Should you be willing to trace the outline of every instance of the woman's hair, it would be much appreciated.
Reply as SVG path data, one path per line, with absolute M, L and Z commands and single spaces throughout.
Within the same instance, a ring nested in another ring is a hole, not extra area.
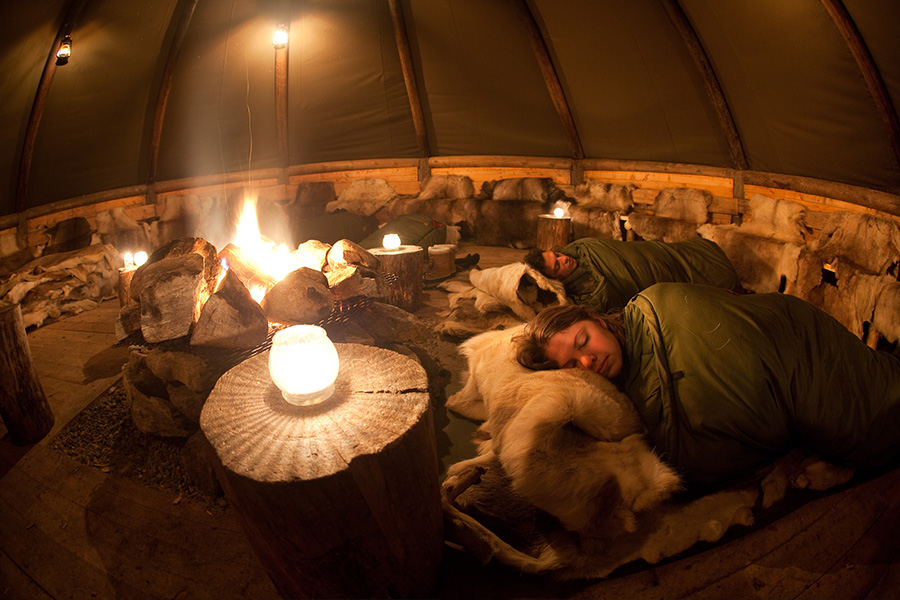
M 538 248 L 533 248 L 524 256 L 523 261 L 525 264 L 543 274 L 544 272 L 545 262 L 543 256 L 543 251 Z
M 593 320 L 603 323 L 624 349 L 625 345 L 625 329 L 622 311 L 601 314 L 590 306 L 572 304 L 546 308 L 539 313 L 513 340 L 517 347 L 516 356 L 519 363 L 528 369 L 543 370 L 560 368 L 547 356 L 546 349 L 551 337 L 580 321 Z

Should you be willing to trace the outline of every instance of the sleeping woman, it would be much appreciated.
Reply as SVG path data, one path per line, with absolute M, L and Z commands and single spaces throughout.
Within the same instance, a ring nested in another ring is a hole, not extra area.
M 871 349 L 833 318 L 800 298 L 779 294 L 738 295 L 706 285 L 660 282 L 639 293 L 620 312 L 603 316 L 588 306 L 572 305 L 545 308 L 515 340 L 518 362 L 530 369 L 578 368 L 594 371 L 615 383 L 634 402 L 660 455 L 689 483 L 719 484 L 766 465 L 795 448 L 802 448 L 830 462 L 854 469 L 879 468 L 894 462 L 900 454 L 900 359 L 891 354 Z

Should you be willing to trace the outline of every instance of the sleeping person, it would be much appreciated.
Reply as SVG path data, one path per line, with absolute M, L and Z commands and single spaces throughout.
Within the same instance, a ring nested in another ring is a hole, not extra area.
M 569 305 L 542 310 L 514 340 L 517 361 L 528 369 L 584 369 L 601 374 L 629 396 L 641 416 L 657 452 L 690 484 L 721 484 L 762 467 L 798 447 L 849 469 L 881 468 L 897 460 L 900 450 L 900 358 L 886 352 L 873 350 L 826 313 L 796 297 L 774 293 L 738 295 L 711 286 L 679 283 L 660 283 L 641 291 L 619 312 L 603 316 L 589 306 Z
M 576 304 L 587 304 L 602 312 L 621 309 L 637 293 L 655 283 L 670 282 L 701 283 L 735 291 L 740 291 L 738 276 L 732 264 L 718 245 L 711 241 L 698 236 L 681 242 L 667 243 L 660 241 L 623 241 L 601 238 L 581 238 L 559 249 L 544 251 L 532 249 L 522 261 L 548 277 L 559 280 L 563 283 L 568 297 Z

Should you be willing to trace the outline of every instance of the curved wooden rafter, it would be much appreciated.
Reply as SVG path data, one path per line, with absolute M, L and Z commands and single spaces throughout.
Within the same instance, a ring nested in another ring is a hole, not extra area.
M 26 128 L 19 166 L 15 198 L 15 211 L 22 214 L 26 207 L 27 190 L 35 144 L 40 123 L 53 78 L 56 71 L 56 53 L 63 38 L 72 32 L 75 23 L 80 15 L 87 0 L 71 0 L 64 12 L 64 17 L 50 50 L 41 75 Z
M 171 90 L 174 73 L 187 31 L 199 0 L 186 0 L 184 8 L 179 19 L 167 57 L 156 101 L 152 104 L 154 112 L 153 123 L 149 141 L 149 154 L 147 180 L 148 184 L 148 194 L 151 194 L 152 184 L 156 182 L 161 136 L 169 94 Z
M 694 29 L 677 0 L 661 0 L 671 21 L 685 44 L 696 65 L 719 121 L 722 130 L 727 142 L 733 169 L 746 170 L 748 166 L 746 155 L 730 109 L 716 74 L 705 50 Z
M 844 39 L 856 62 L 876 105 L 885 126 L 886 133 L 898 165 L 900 165 L 900 121 L 879 70 L 855 23 L 841 0 L 821 0 L 824 7 L 827 11 Z
M 389 0 L 389 5 L 401 67 L 411 111 L 411 116 L 413 121 L 419 153 L 422 158 L 428 158 L 430 154 L 429 143 L 421 100 L 419 94 L 403 12 L 399 0 Z
M 571 150 L 572 158 L 579 160 L 584 158 L 584 151 L 570 108 L 548 49 L 534 16 L 525 0 L 515 0 L 514 3 L 526 28 L 527 34 L 534 54 L 539 66 L 552 101 L 562 124 Z

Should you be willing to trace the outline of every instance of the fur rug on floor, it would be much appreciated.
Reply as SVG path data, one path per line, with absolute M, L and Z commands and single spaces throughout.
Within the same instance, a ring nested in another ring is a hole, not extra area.
M 699 542 L 717 542 L 732 526 L 749 526 L 753 524 L 753 509 L 759 495 L 758 488 L 752 487 L 724 490 L 682 502 L 672 499 L 653 510 L 638 513 L 634 531 L 611 528 L 606 535 L 587 538 L 564 529 L 554 517 L 536 508 L 513 491 L 509 479 L 495 458 L 487 468 L 472 466 L 460 476 L 459 484 L 454 487 L 444 486 L 443 495 L 447 539 L 485 563 L 494 560 L 526 573 L 551 575 L 562 580 L 604 578 L 621 566 L 637 561 L 653 564 L 686 551 Z

